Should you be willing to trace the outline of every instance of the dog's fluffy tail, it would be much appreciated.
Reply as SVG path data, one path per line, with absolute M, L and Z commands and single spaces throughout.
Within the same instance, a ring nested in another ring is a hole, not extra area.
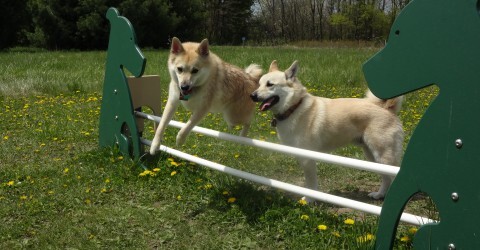
M 257 64 L 250 64 L 245 70 L 246 73 L 252 77 L 258 82 L 263 72 L 262 68 Z
M 384 100 L 377 97 L 369 90 L 368 90 L 365 98 L 368 99 L 377 105 L 386 109 L 390 111 L 395 114 L 398 114 L 402 106 L 404 100 L 404 96 L 399 96 L 395 98 L 389 99 Z

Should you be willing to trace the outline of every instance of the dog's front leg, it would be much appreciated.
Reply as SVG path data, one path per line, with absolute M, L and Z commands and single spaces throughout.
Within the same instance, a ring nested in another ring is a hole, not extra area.
M 169 96 L 163 113 L 159 124 L 156 130 L 155 135 L 150 148 L 150 155 L 154 155 L 158 149 L 161 143 L 166 128 L 168 124 L 171 120 L 180 102 L 178 98 L 179 94 L 176 90 L 176 83 L 172 82 L 170 84 Z M 173 88 L 171 87 L 173 83 Z
M 185 142 L 186 138 L 195 125 L 199 123 L 207 114 L 208 112 L 208 106 L 204 106 L 196 110 L 192 113 L 192 115 L 186 124 L 178 133 L 176 139 L 176 145 L 179 146 L 183 145 Z
M 314 190 L 318 190 L 318 181 L 316 163 L 314 160 L 302 159 L 298 159 L 299 165 L 303 168 L 304 172 L 305 180 L 305 187 Z M 309 197 L 305 197 L 307 201 L 309 203 L 314 201 L 315 200 Z

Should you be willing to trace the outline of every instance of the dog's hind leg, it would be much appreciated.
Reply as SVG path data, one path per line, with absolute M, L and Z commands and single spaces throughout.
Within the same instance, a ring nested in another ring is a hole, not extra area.
M 305 187 L 314 190 L 318 190 L 318 183 L 317 170 L 316 163 L 314 160 L 304 159 L 298 158 L 299 165 L 303 168 L 305 179 Z M 306 197 L 307 202 L 311 202 L 314 201 L 312 198 Z
M 243 124 L 242 129 L 240 133 L 240 136 L 245 137 L 247 136 L 250 126 L 250 124 Z
M 386 164 L 396 164 L 396 162 L 391 160 L 390 161 L 385 159 L 385 152 L 380 152 L 376 151 L 375 154 L 370 149 L 367 144 L 363 145 L 363 149 L 365 156 L 368 161 L 376 162 Z M 384 198 L 386 193 L 388 190 L 394 178 L 390 176 L 386 175 L 381 175 L 381 179 L 382 179 L 380 187 L 378 191 L 369 193 L 368 196 L 376 200 Z
M 247 136 L 250 126 L 251 121 L 254 115 L 254 106 L 249 103 L 245 104 L 246 103 L 236 103 L 235 105 L 231 105 L 227 107 L 223 115 L 224 120 L 226 121 L 230 129 L 236 125 L 242 125 L 242 129 L 239 136 L 245 137 Z

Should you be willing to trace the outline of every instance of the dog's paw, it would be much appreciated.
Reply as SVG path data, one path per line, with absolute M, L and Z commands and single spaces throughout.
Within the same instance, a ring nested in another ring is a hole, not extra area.
M 151 145 L 149 153 L 152 155 L 155 155 L 157 153 L 159 145 L 156 144 L 158 143 L 152 143 L 152 145 Z
M 384 198 L 385 194 L 378 192 L 372 192 L 368 194 L 368 196 L 376 200 L 379 200 Z
M 185 143 L 186 139 L 187 136 L 182 133 L 181 134 L 181 130 L 177 135 L 176 140 L 176 144 L 177 146 L 181 146 Z

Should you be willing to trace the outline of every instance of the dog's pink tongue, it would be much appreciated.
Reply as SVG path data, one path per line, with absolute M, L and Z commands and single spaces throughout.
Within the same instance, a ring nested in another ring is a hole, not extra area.
M 261 111 L 265 111 L 267 108 L 268 110 L 268 108 L 270 105 L 270 103 L 265 103 L 261 105 L 260 108 Z
M 260 110 L 263 111 L 268 110 L 270 108 L 271 104 L 271 101 L 273 100 L 267 100 L 266 102 L 262 103 L 261 107 L 260 105 Z

